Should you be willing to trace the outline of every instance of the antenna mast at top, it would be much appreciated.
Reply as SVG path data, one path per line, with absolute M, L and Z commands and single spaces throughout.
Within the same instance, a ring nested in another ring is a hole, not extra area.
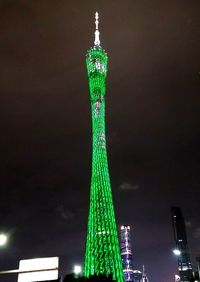
M 98 29 L 99 21 L 99 15 L 97 11 L 95 14 L 95 23 L 96 27 L 95 34 L 95 38 L 94 45 L 96 46 L 100 46 L 100 40 L 99 35 L 100 37 L 100 33 Z

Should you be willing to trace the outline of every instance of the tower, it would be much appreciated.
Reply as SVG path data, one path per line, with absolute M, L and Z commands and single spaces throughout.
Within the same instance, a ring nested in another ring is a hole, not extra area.
M 122 225 L 121 227 L 120 234 L 120 239 L 121 237 L 120 244 L 121 254 L 123 271 L 124 273 L 124 278 L 126 282 L 129 281 L 133 282 L 134 278 L 133 264 L 132 257 L 131 238 L 130 230 L 130 226 L 126 225 Z
M 102 274 L 107 276 L 112 275 L 113 278 L 119 282 L 124 282 L 122 267 L 119 245 L 113 205 L 112 194 L 109 174 L 106 147 L 105 124 L 105 98 L 107 66 L 107 55 L 100 45 L 100 42 L 98 26 L 98 12 L 95 15 L 95 22 L 96 26 L 94 46 L 86 53 L 86 61 L 89 84 L 92 118 L 92 170 L 90 196 L 90 202 L 88 224 L 85 259 L 84 274 L 87 278 L 91 275 L 100 275 Z
M 171 209 L 172 221 L 175 242 L 177 250 L 179 251 L 177 255 L 178 263 L 178 268 L 180 276 L 181 281 L 185 281 L 183 282 L 189 281 L 189 279 L 192 275 L 192 269 L 189 252 L 188 247 L 186 232 L 185 226 L 185 222 L 180 208 L 176 207 L 172 207 Z

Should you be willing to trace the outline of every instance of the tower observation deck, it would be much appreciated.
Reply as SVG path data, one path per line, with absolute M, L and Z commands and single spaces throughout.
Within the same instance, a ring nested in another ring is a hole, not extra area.
M 92 119 L 92 174 L 91 179 L 90 202 L 88 224 L 85 259 L 84 274 L 87 278 L 91 275 L 100 275 L 102 274 L 107 276 L 112 275 L 113 278 L 119 282 L 124 282 L 117 230 L 116 226 L 112 196 L 108 165 L 106 145 L 105 124 L 105 100 L 106 86 L 107 64 L 107 55 L 100 45 L 99 31 L 98 28 L 99 21 L 98 12 L 95 15 L 95 22 L 96 26 L 94 46 L 86 53 L 86 61 L 89 83 L 89 88 L 91 105 Z

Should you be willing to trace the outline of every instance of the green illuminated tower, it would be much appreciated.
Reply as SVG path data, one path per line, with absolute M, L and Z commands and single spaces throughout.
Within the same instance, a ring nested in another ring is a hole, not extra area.
M 107 276 L 112 275 L 114 279 L 120 282 L 124 281 L 121 258 L 114 212 L 111 187 L 108 168 L 105 133 L 105 98 L 107 66 L 107 55 L 100 45 L 98 25 L 98 13 L 95 13 L 96 26 L 94 46 L 87 53 L 86 60 L 89 82 L 92 116 L 92 134 L 93 142 L 91 187 L 90 196 L 90 204 L 87 236 L 85 260 L 84 274 L 87 278 L 91 275 L 98 275 L 102 274 Z

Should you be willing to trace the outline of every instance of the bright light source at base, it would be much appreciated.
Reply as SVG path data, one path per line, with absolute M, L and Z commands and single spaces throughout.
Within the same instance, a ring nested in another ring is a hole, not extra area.
M 82 271 L 82 269 L 80 265 L 75 265 L 74 268 L 74 274 L 80 274 Z
M 181 251 L 178 249 L 174 249 L 173 252 L 176 256 L 180 256 L 181 255 Z
M 19 264 L 19 271 L 23 273 L 19 273 L 18 278 L 18 282 L 42 281 L 50 281 L 58 279 L 58 270 L 59 258 L 57 257 L 49 257 L 45 258 L 37 258 L 33 259 L 21 260 Z
M 0 234 L 0 246 L 2 246 L 6 244 L 7 240 L 7 236 L 4 234 Z

